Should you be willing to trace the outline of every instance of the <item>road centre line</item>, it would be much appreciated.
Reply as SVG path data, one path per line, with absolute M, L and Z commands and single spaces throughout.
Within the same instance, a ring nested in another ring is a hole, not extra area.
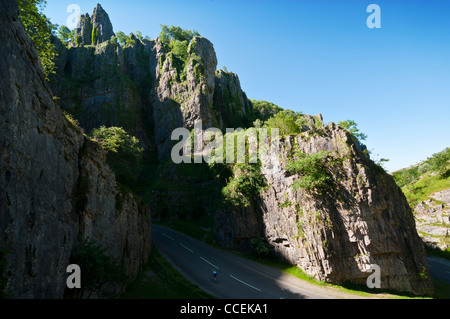
M 229 276 L 238 281 L 256 290 L 261 291 L 260 289 L 253 286 L 237 278 L 232 275 L 229 275 Z
M 183 247 L 187 250 L 191 252 L 192 253 L 194 253 L 192 250 L 181 243 L 178 244 L 181 245 Z
M 160 234 L 172 240 L 176 240 L 175 239 L 163 233 Z
M 202 257 L 200 257 L 201 259 L 212 266 L 218 270 L 220 269 L 220 268 L 216 266 L 207 260 Z

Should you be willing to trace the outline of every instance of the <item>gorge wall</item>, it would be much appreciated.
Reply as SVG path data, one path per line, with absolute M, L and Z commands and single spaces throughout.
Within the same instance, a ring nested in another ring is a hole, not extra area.
M 1 248 L 8 250 L 8 287 L 16 298 L 59 297 L 63 296 L 68 261 L 80 238 L 94 238 L 125 265 L 132 278 L 147 257 L 151 244 L 151 223 L 149 209 L 130 194 L 117 189 L 113 172 L 105 163 L 105 156 L 99 145 L 91 140 L 61 112 L 59 106 L 73 115 L 87 133 L 101 126 L 120 126 L 139 139 L 149 156 L 166 163 L 172 146 L 171 133 L 175 128 L 184 127 L 190 129 L 201 119 L 203 128 L 250 127 L 254 120 L 254 108 L 241 88 L 238 75 L 217 69 L 217 60 L 213 44 L 203 37 L 192 37 L 185 56 L 176 55 L 160 40 L 138 39 L 131 34 L 129 44 L 121 45 L 111 39 L 114 32 L 107 13 L 98 5 L 91 16 L 83 15 L 72 43 L 67 47 L 55 40 L 58 51 L 57 72 L 47 85 L 32 45 L 18 19 L 16 1 L 9 0 L 1 4 L 1 16 L 0 53 L 7 59 L 0 66 L 0 137 L 0 220 Z M 249 250 L 251 238 L 263 237 L 277 255 L 320 280 L 335 283 L 353 282 L 365 284 L 370 263 L 381 267 L 382 288 L 403 290 L 418 294 L 431 294 L 433 290 L 425 260 L 424 250 L 416 231 L 411 211 L 401 191 L 392 179 L 369 160 L 349 133 L 331 124 L 325 127 L 320 116 L 304 116 L 310 123 L 304 127 L 305 133 L 283 137 L 278 148 L 262 166 L 261 172 L 269 186 L 247 206 L 230 207 L 214 212 L 215 233 L 221 245 L 227 248 Z M 164 177 L 165 188 L 149 190 L 151 207 L 161 207 L 161 197 L 169 198 L 173 205 L 169 208 L 180 216 L 197 213 L 212 207 L 215 193 L 211 192 L 214 176 L 199 177 L 193 167 L 190 178 L 177 172 L 174 166 L 167 165 L 157 172 L 156 177 Z M 293 191 L 292 185 L 300 177 L 285 171 L 295 149 L 312 155 L 321 151 L 331 152 L 329 171 L 332 177 L 334 192 L 318 196 L 302 190 Z
M 72 252 L 82 239 L 91 238 L 107 249 L 107 253 L 125 265 L 126 273 L 133 279 L 143 263 L 147 260 L 151 246 L 151 220 L 149 208 L 139 203 L 132 195 L 117 190 L 114 174 L 106 164 L 104 152 L 98 144 L 89 140 L 75 124 L 60 110 L 46 81 L 33 44 L 27 35 L 19 18 L 17 1 L 7 0 L 0 3 L 0 51 L 3 61 L 0 66 L 0 248 L 6 252 L 7 268 L 4 274 L 8 281 L 6 289 L 11 298 L 62 298 L 66 287 L 67 269 Z M 116 205 L 119 197 L 122 205 Z
M 271 248 L 273 253 L 286 261 L 303 269 L 305 273 L 322 281 L 341 284 L 346 283 L 366 284 L 367 277 L 373 272 L 368 272 L 371 264 L 377 264 L 381 270 L 381 288 L 400 290 L 420 295 L 432 294 L 433 288 L 425 259 L 424 247 L 417 233 L 413 215 L 404 195 L 394 182 L 393 178 L 372 162 L 361 151 L 358 144 L 348 132 L 337 127 L 333 123 L 321 129 L 308 131 L 297 136 L 287 136 L 281 139 L 279 147 L 270 153 L 267 161 L 263 161 L 262 172 L 268 183 L 268 189 L 262 192 L 250 206 L 224 210 L 217 214 L 216 226 L 219 242 L 226 248 L 250 250 L 250 239 L 263 237 Z M 329 192 L 319 195 L 300 189 L 294 192 L 292 185 L 300 176 L 286 172 L 286 166 L 297 149 L 309 155 L 324 151 L 329 152 L 327 169 L 332 179 Z M 279 166 L 273 165 L 279 161 Z

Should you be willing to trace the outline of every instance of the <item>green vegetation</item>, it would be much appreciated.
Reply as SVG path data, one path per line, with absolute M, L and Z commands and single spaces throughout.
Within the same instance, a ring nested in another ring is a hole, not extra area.
M 393 173 L 393 176 L 397 184 L 401 187 L 403 187 L 416 181 L 419 177 L 424 175 L 427 173 L 432 175 L 436 175 L 439 177 L 436 179 L 444 179 L 450 176 L 450 148 L 446 148 L 446 149 L 440 152 L 434 154 L 429 158 L 425 161 L 421 163 L 410 168 L 400 170 Z
M 115 38 L 110 40 L 112 41 L 116 41 L 120 44 L 118 45 L 124 46 L 129 38 L 124 32 L 120 31 L 118 31 L 117 33 L 116 31 Z
M 107 156 L 107 162 L 115 173 L 117 181 L 128 186 L 136 182 L 141 168 L 143 153 L 143 148 L 139 147 L 139 141 L 136 137 L 129 135 L 124 129 L 117 127 L 108 127 L 103 126 L 98 129 L 94 129 L 91 134 L 92 138 L 98 142 L 106 152 Z
M 255 256 L 260 259 L 266 259 L 269 255 L 270 251 L 270 247 L 266 242 L 264 238 L 260 237 L 251 240 L 250 243 L 252 251 Z
M 292 174 L 298 174 L 301 176 L 293 184 L 293 190 L 303 189 L 306 191 L 318 194 L 322 194 L 332 189 L 333 185 L 333 179 L 329 171 L 328 165 L 330 153 L 324 151 L 308 155 L 300 151 L 296 151 L 293 156 L 294 158 L 289 161 L 286 166 L 287 171 Z
M 446 148 L 446 149 L 433 155 L 425 161 L 412 167 L 394 172 L 393 176 L 398 186 L 401 187 L 412 208 L 420 201 L 428 200 L 431 194 L 450 188 L 450 148 Z
M 367 139 L 367 135 L 361 132 L 360 131 L 356 122 L 352 120 L 344 120 L 346 121 L 342 121 L 338 122 L 338 126 L 349 131 L 357 140 L 362 141 L 366 140 Z
M 268 130 L 275 128 L 279 130 L 279 134 L 282 136 L 290 135 L 294 134 L 298 134 L 302 132 L 302 120 L 303 118 L 301 113 L 296 112 L 289 110 L 280 111 L 266 121 L 264 123 L 264 127 L 270 129 Z
M 438 175 L 433 175 L 428 173 L 423 175 L 420 179 L 416 181 L 401 187 L 411 207 L 414 208 L 420 201 L 424 201 L 430 199 L 429 196 L 434 193 L 450 188 L 450 177 L 443 178 Z
M 67 26 L 63 25 L 59 27 L 57 31 L 57 36 L 60 40 L 62 43 L 67 44 L 72 41 L 73 41 L 74 35 L 75 30 L 70 30 Z
M 51 74 L 55 73 L 55 65 L 54 61 L 57 55 L 55 47 L 51 42 L 52 32 L 54 31 L 55 27 L 43 13 L 47 3 L 45 0 L 18 0 L 19 8 L 20 9 L 19 16 L 23 24 L 28 35 L 36 47 L 45 75 L 47 79 Z
M 266 181 L 261 172 L 261 163 L 256 150 L 250 147 L 249 139 L 252 135 L 256 137 L 257 131 L 251 128 L 249 129 L 226 134 L 224 138 L 226 142 L 220 143 L 222 146 L 218 153 L 223 156 L 222 161 L 218 156 L 216 162 L 210 164 L 210 167 L 219 179 L 225 180 L 226 186 L 222 189 L 222 193 L 225 198 L 225 201 L 235 206 L 249 206 L 254 199 L 267 187 Z M 228 147 L 227 143 L 234 144 L 232 152 Z M 245 150 L 242 146 L 245 141 Z
M 169 27 L 166 25 L 161 25 L 161 31 L 159 35 L 159 40 L 164 43 L 168 44 L 172 41 L 177 41 L 182 42 L 186 41 L 188 43 L 196 36 L 200 36 L 200 34 L 195 30 L 187 30 L 180 28 L 182 27 L 174 26 Z
M 251 101 L 253 105 L 255 116 L 255 120 L 258 119 L 263 122 L 274 116 L 279 112 L 283 111 L 283 108 L 282 108 L 275 104 L 270 102 L 258 100 L 251 100 Z
M 125 299 L 210 299 L 214 298 L 186 279 L 167 262 L 153 246 L 149 257 L 149 261 L 145 264 L 137 279 L 127 287 L 127 289 L 120 298 Z
M 105 296 L 110 296 L 115 287 L 126 283 L 127 277 L 122 266 L 114 259 L 106 254 L 106 249 L 94 241 L 89 239 L 85 239 L 79 243 L 75 250 L 72 253 L 70 262 L 79 265 L 82 270 L 81 283 L 81 297 L 84 293 L 88 293 L 88 297 L 93 294 Z
M 266 181 L 260 170 L 260 164 L 237 163 L 232 167 L 234 175 L 223 189 L 223 194 L 228 202 L 236 206 L 246 206 L 250 205 L 252 200 L 264 190 L 267 186 Z
M 93 45 L 97 45 L 99 40 L 99 32 L 98 28 L 94 27 L 93 26 L 92 33 L 92 43 Z

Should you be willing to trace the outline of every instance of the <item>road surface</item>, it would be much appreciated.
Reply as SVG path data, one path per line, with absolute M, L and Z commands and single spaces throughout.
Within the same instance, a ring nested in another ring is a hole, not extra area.
M 431 277 L 445 281 L 450 284 L 450 261 L 440 258 L 431 257 L 427 257 L 426 260 L 427 260 L 427 264 L 429 268 Z
M 153 241 L 159 252 L 179 271 L 187 278 L 205 291 L 219 298 L 230 299 L 314 299 L 335 298 L 332 292 L 327 292 L 324 288 L 313 285 L 287 274 L 277 269 L 271 268 L 233 254 L 224 250 L 215 248 L 193 238 L 168 228 L 158 225 L 153 225 Z M 218 282 L 210 280 L 210 275 L 214 269 L 218 274 Z

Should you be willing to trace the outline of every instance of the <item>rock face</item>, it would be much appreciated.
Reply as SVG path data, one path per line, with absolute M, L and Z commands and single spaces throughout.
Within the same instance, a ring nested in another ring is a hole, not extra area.
M 151 245 L 151 225 L 150 212 L 130 195 L 120 193 L 116 188 L 114 175 L 105 162 L 104 154 L 99 145 L 91 141 L 66 117 L 55 103 L 38 61 L 37 54 L 18 17 L 17 1 L 7 0 L 0 4 L 0 26 L 3 31 L 0 35 L 0 53 L 4 59 L 0 66 L 0 242 L 0 249 L 5 249 L 8 266 L 4 275 L 8 280 L 7 289 L 13 298 L 62 298 L 66 286 L 67 268 L 71 254 L 81 238 L 92 238 L 107 249 L 107 253 L 121 261 L 126 267 L 126 272 L 133 278 L 142 264 L 147 259 Z M 121 206 L 116 204 L 120 197 Z
M 394 289 L 419 294 L 431 294 L 433 289 L 425 259 L 424 249 L 416 230 L 412 213 L 404 196 L 391 177 L 378 169 L 363 155 L 349 133 L 331 124 L 320 131 L 310 131 L 297 136 L 289 136 L 281 139 L 277 152 L 271 152 L 268 161 L 263 161 L 262 172 L 270 187 L 258 197 L 251 206 L 221 212 L 217 215 L 216 226 L 219 241 L 227 248 L 249 249 L 251 238 L 264 237 L 274 253 L 292 264 L 297 265 L 308 274 L 320 280 L 333 283 L 341 283 L 350 282 L 365 285 L 370 265 L 375 264 L 381 267 L 381 288 Z M 312 154 L 322 151 L 330 152 L 335 160 L 328 168 L 334 180 L 333 192 L 318 196 L 303 190 L 293 191 L 292 186 L 299 176 L 287 173 L 285 166 L 294 150 L 300 150 L 307 154 Z M 273 165 L 280 159 L 278 167 Z
M 414 209 L 415 214 L 416 226 L 420 236 L 425 244 L 433 248 L 437 248 L 444 250 L 450 247 L 450 190 L 445 190 L 431 195 L 432 199 L 419 202 Z
M 101 6 L 99 3 L 94 10 L 91 18 L 87 13 L 81 16 L 77 26 L 75 29 L 74 43 L 72 44 L 75 46 L 96 45 L 104 42 L 110 40 L 112 36 L 114 36 L 113 28 L 108 15 Z
M 350 282 L 364 284 L 370 273 L 366 271 L 373 264 L 380 265 L 382 288 L 404 290 L 419 294 L 430 294 L 432 290 L 422 244 L 417 234 L 412 213 L 403 195 L 390 176 L 378 169 L 362 152 L 360 145 L 346 132 L 331 125 L 324 128 L 321 115 L 305 117 L 303 129 L 310 131 L 299 136 L 283 138 L 277 150 L 262 166 L 262 173 L 270 186 L 248 206 L 220 210 L 215 217 L 215 231 L 221 244 L 228 248 L 250 250 L 250 239 L 264 237 L 275 254 L 300 267 L 307 273 L 321 280 L 334 283 Z M 161 163 L 169 157 L 172 145 L 171 134 L 175 128 L 183 127 L 191 129 L 198 121 L 202 121 L 202 128 L 248 127 L 254 119 L 253 107 L 242 90 L 237 75 L 223 70 L 216 71 L 217 60 L 212 43 L 203 37 L 194 37 L 188 45 L 186 54 L 178 54 L 159 39 L 142 41 L 130 36 L 134 43 L 120 46 L 112 41 L 103 42 L 111 33 L 102 10 L 97 6 L 91 21 L 87 15 L 82 19 L 75 39 L 76 47 L 65 48 L 60 46 L 59 72 L 51 84 L 63 107 L 76 117 L 87 131 L 102 125 L 123 127 L 127 132 L 138 137 L 147 150 L 155 150 Z M 309 154 L 326 151 L 335 159 L 329 169 L 332 176 L 334 193 L 318 197 L 304 190 L 293 191 L 292 186 L 299 177 L 286 172 L 286 164 L 295 148 Z M 181 185 L 179 174 L 164 171 L 164 165 L 160 175 L 171 174 L 173 178 L 160 190 L 154 192 L 155 198 L 164 198 L 173 203 L 161 209 L 161 216 L 173 208 L 178 216 L 188 215 L 185 202 L 191 201 L 192 210 L 200 215 L 207 201 L 203 197 L 198 203 L 191 200 L 193 185 L 188 185 L 189 190 L 172 188 L 167 190 L 167 184 Z M 95 220 L 88 213 L 111 202 L 94 200 L 100 194 L 91 194 L 91 201 L 83 197 L 80 205 L 84 231 L 90 235 Z M 93 172 L 81 174 L 79 169 L 71 174 L 73 183 L 80 174 L 90 178 L 99 175 Z M 94 27 L 99 29 L 98 41 L 93 41 Z M 201 179 L 198 184 L 207 189 L 208 183 Z
M 166 52 L 162 43 L 157 41 L 155 45 L 150 65 L 154 65 L 155 84 L 151 94 L 155 142 L 159 159 L 162 160 L 170 155 L 170 151 L 173 144 L 170 137 L 173 130 L 180 127 L 191 129 L 197 121 L 202 121 L 202 128 L 206 129 L 213 126 L 221 127 L 221 119 L 217 111 L 213 109 L 213 98 L 215 86 L 215 73 L 217 60 L 212 43 L 204 37 L 194 37 L 188 46 L 186 61 L 182 60 L 171 52 Z
M 102 43 L 111 39 L 111 37 L 115 35 L 113 31 L 113 27 L 110 20 L 108 15 L 104 9 L 103 9 L 99 3 L 94 10 L 92 15 L 92 19 L 93 35 L 95 32 L 96 38 L 97 36 L 97 41 L 93 41 L 93 44 L 97 44 Z
M 230 128 L 236 128 L 240 127 L 243 128 L 252 126 L 253 117 L 254 117 L 253 105 L 242 90 L 240 84 L 239 78 L 236 73 L 226 72 L 222 70 L 217 70 L 215 80 L 214 103 L 216 109 L 220 111 L 224 126 L 223 129 Z
M 136 42 L 135 46 L 122 47 L 117 44 L 107 41 L 95 46 L 83 46 L 66 48 L 57 42 L 59 57 L 57 62 L 58 72 L 51 80 L 52 91 L 60 98 L 61 107 L 73 115 L 88 134 L 93 129 L 102 126 L 119 126 L 125 129 L 128 133 L 138 137 L 143 146 L 148 150 L 154 151 L 151 110 L 149 106 L 149 94 L 153 81 L 149 66 L 150 53 L 153 46 L 153 41 Z

